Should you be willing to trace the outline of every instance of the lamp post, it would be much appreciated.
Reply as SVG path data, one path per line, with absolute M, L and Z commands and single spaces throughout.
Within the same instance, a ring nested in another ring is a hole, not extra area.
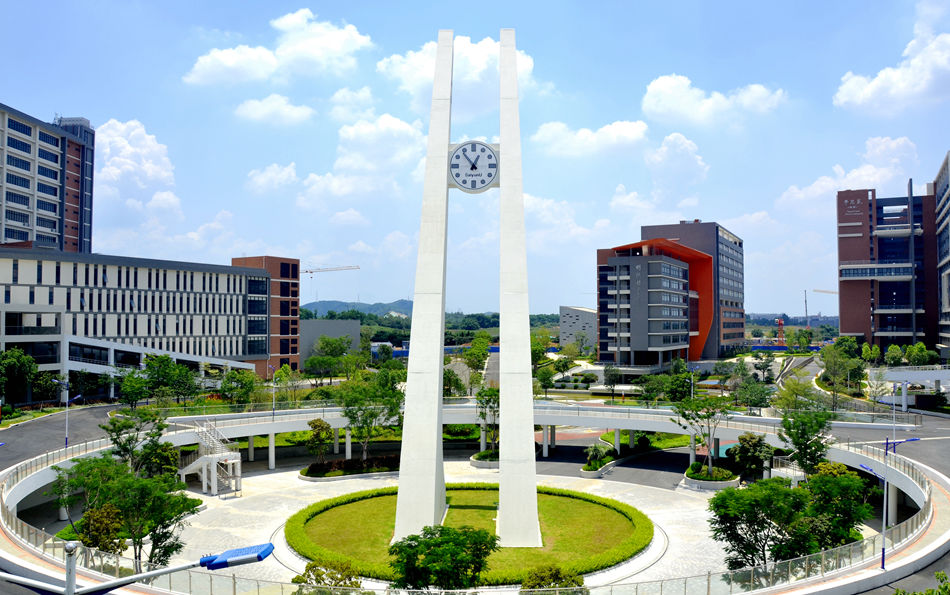
M 35 588 L 42 592 L 66 595 L 90 595 L 106 593 L 123 586 L 146 579 L 202 566 L 210 570 L 215 570 L 263 561 L 275 550 L 273 544 L 269 543 L 232 549 L 218 554 L 204 556 L 198 560 L 177 566 L 161 568 L 156 570 L 132 575 L 111 581 L 78 588 L 76 586 L 76 554 L 80 543 L 71 540 L 64 545 L 66 556 L 66 574 L 64 587 L 6 573 L 0 571 L 0 580 Z
M 51 381 L 64 387 L 66 391 L 65 424 L 65 440 L 64 447 L 68 448 L 69 420 L 69 404 L 83 397 L 80 393 L 71 399 L 69 397 L 69 385 L 68 381 L 61 381 L 54 378 Z
M 271 381 L 272 403 L 272 421 L 276 420 L 275 419 L 276 413 L 276 396 L 275 373 L 275 369 L 273 365 L 268 364 L 268 367 L 271 373 Z
M 884 471 L 883 475 L 877 473 L 869 466 L 861 464 L 860 467 L 874 475 L 883 481 L 884 485 L 882 503 L 882 524 L 881 535 L 882 539 L 881 556 L 881 570 L 885 570 L 885 558 L 886 536 L 888 505 L 888 490 L 889 486 L 888 475 L 888 452 L 893 449 L 896 455 L 896 448 L 899 444 L 921 440 L 917 437 L 914 437 L 898 441 L 885 437 L 885 445 L 883 461 L 884 463 Z

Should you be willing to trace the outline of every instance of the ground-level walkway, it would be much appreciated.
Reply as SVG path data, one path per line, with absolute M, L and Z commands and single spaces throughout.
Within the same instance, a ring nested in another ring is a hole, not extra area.
M 233 569 L 236 575 L 264 580 L 288 582 L 305 568 L 306 561 L 289 549 L 282 535 L 286 519 L 300 509 L 316 501 L 352 492 L 397 485 L 396 474 L 322 482 L 308 482 L 298 478 L 302 462 L 284 461 L 285 466 L 271 472 L 252 463 L 245 465 L 242 497 L 203 497 L 208 507 L 191 519 L 182 536 L 186 546 L 171 563 L 195 559 L 211 551 L 270 541 L 275 545 L 275 554 L 262 563 Z M 721 545 L 709 537 L 707 503 L 711 493 L 694 491 L 681 486 L 671 490 L 601 479 L 540 475 L 539 485 L 576 490 L 616 499 L 636 507 L 649 516 L 655 525 L 655 539 L 649 548 L 629 562 L 587 577 L 586 584 L 592 586 L 621 582 L 636 582 L 657 580 L 722 570 L 724 554 Z M 467 459 L 445 461 L 446 482 L 498 482 L 497 470 L 473 469 Z M 367 582 L 366 587 L 379 586 Z

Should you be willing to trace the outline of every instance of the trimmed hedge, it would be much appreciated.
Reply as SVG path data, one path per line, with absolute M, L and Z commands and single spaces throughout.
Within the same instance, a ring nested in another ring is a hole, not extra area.
M 365 466 L 360 458 L 346 459 L 335 459 L 326 461 L 322 463 L 313 463 L 301 471 L 301 475 L 308 477 L 329 477 L 372 472 L 393 471 L 399 469 L 400 457 L 397 453 L 389 455 L 368 456 Z
M 306 535 L 305 526 L 320 513 L 335 507 L 371 498 L 397 494 L 396 486 L 379 489 L 357 492 L 317 502 L 299 511 L 290 517 L 285 526 L 285 537 L 291 548 L 304 557 L 317 562 L 349 561 L 360 576 L 389 581 L 394 578 L 392 569 L 387 565 L 367 563 L 329 550 L 312 542 Z M 616 565 L 638 554 L 652 542 L 655 527 L 647 516 L 632 506 L 610 499 L 568 490 L 538 486 L 536 493 L 580 500 L 604 506 L 626 517 L 635 528 L 631 535 L 607 551 L 589 558 L 560 565 L 567 573 L 586 574 Z M 482 573 L 481 580 L 483 585 L 519 585 L 532 568 L 504 571 L 490 571 Z M 446 490 L 471 490 L 498 491 L 498 484 L 476 483 L 446 484 Z

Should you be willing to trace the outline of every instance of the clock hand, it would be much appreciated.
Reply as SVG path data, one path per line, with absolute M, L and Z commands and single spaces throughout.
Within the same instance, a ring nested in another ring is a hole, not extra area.
M 467 155 L 467 154 L 463 152 L 462 154 L 468 162 L 472 165 L 474 165 L 472 161 Z M 477 158 L 476 159 L 477 161 Z
M 480 157 L 480 155 L 477 155 L 475 161 L 470 163 L 472 163 L 471 171 L 472 170 L 477 170 L 477 163 Z

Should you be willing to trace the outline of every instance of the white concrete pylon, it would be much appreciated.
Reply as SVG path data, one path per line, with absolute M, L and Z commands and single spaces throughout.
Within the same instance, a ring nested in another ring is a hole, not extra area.
M 394 541 L 420 532 L 423 527 L 440 524 L 446 506 L 442 448 L 442 391 L 448 198 L 448 167 L 453 59 L 453 34 L 451 30 L 439 30 L 428 138 L 411 330 L 412 347 L 408 366 Z
M 534 444 L 533 380 L 531 374 L 530 334 L 520 128 L 518 97 L 515 33 L 513 29 L 502 29 L 500 35 L 500 173 L 500 306 L 499 310 L 500 358 L 499 382 L 500 400 L 499 506 L 496 530 L 502 547 L 540 547 L 542 543 L 537 510 L 536 471 Z

